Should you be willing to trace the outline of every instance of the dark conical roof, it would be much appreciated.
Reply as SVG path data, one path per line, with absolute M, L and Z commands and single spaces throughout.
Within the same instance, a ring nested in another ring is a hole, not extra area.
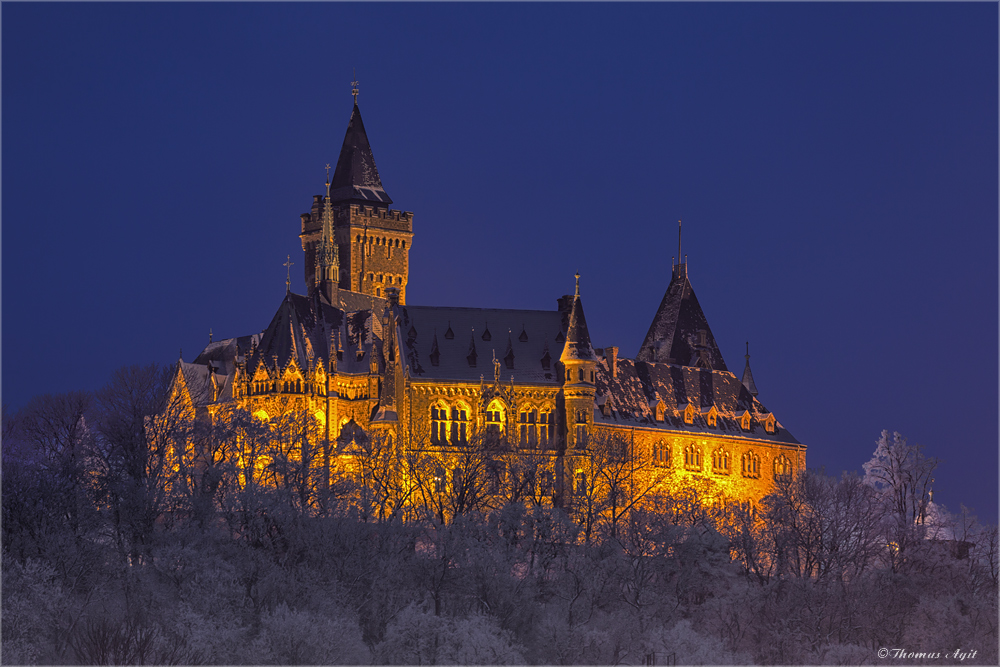
M 560 361 L 573 360 L 596 360 L 596 354 L 592 347 L 579 292 L 579 287 L 574 297 L 569 319 L 564 347 L 560 357 Z
M 686 366 L 699 366 L 724 371 L 728 370 L 688 278 L 685 264 L 680 264 L 675 267 L 673 276 L 637 356 L 635 360 L 651 363 L 668 363 Z
M 335 203 L 351 202 L 388 205 L 393 202 L 383 188 L 360 113 L 359 107 L 355 103 L 331 184 L 331 200 Z

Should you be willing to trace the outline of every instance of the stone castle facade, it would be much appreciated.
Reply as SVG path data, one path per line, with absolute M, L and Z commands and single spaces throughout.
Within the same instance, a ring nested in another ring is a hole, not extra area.
M 396 210 L 382 185 L 356 100 L 334 174 L 300 222 L 308 294 L 286 293 L 269 325 L 260 333 L 211 343 L 191 363 L 179 362 L 174 388 L 193 410 L 209 419 L 224 407 L 239 407 L 265 423 L 292 410 L 311 421 L 310 439 L 319 440 L 323 454 L 315 462 L 325 477 L 352 468 L 358 442 L 379 437 L 399 456 L 420 452 L 436 462 L 428 493 L 447 493 L 475 473 L 463 459 L 469 449 L 501 443 L 507 463 L 491 470 L 497 484 L 514 473 L 518 460 L 534 461 L 525 493 L 541 502 L 564 505 L 586 494 L 609 465 L 643 493 L 698 484 L 736 500 L 757 500 L 771 490 L 775 481 L 805 468 L 805 449 L 759 400 L 747 357 L 741 378 L 728 369 L 689 280 L 686 264 L 678 263 L 636 358 L 620 357 L 618 347 L 591 345 L 578 277 L 574 294 L 558 297 L 553 311 L 425 306 L 408 304 L 409 252 L 414 238 L 413 213 Z

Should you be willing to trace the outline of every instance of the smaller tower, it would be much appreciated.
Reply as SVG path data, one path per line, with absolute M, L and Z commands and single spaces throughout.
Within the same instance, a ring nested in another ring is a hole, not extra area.
M 316 248 L 315 259 L 314 285 L 310 286 L 310 291 L 316 290 L 331 305 L 337 305 L 339 301 L 338 297 L 339 269 L 339 251 L 334 234 L 334 223 L 330 193 L 331 185 L 328 174 L 326 185 L 327 192 L 324 202 L 323 218 L 320 239 Z
M 569 317 L 566 338 L 560 358 L 560 362 L 563 368 L 563 382 L 562 395 L 565 417 L 567 450 L 586 448 L 589 435 L 593 425 L 593 411 L 595 392 L 595 372 L 597 356 L 592 347 L 581 301 L 579 285 L 579 274 L 576 274 L 576 288 Z

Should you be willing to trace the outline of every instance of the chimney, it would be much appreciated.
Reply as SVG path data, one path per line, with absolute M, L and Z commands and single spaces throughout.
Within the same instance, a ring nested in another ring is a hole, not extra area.
M 605 357 L 607 360 L 609 369 L 613 378 L 617 378 L 617 357 L 619 348 L 614 346 L 607 346 L 605 349 Z

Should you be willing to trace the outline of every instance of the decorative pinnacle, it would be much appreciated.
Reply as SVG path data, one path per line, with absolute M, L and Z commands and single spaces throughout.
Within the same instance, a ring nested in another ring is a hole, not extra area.
M 579 297 L 580 295 L 580 289 L 579 285 L 580 275 L 578 271 L 575 275 L 576 282 L 575 291 L 575 297 Z
M 352 69 L 352 78 L 354 79 L 352 82 L 352 93 L 354 97 L 354 104 L 357 105 L 357 100 L 359 91 L 358 87 L 358 83 L 359 83 L 356 79 L 356 70 Z
M 749 352 L 749 344 L 747 340 L 746 345 L 746 353 L 745 357 L 748 362 L 750 357 Z
M 290 255 L 286 255 L 286 262 L 283 264 L 286 268 L 286 293 L 290 292 L 290 268 L 294 263 L 290 261 Z

